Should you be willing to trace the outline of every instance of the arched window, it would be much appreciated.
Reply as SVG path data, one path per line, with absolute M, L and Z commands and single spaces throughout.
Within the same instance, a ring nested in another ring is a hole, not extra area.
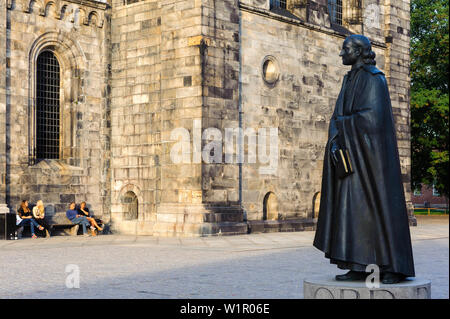
M 58 61 L 54 54 L 50 51 L 44 51 L 37 57 L 36 84 L 36 159 L 59 159 L 60 155 L 60 66 Z

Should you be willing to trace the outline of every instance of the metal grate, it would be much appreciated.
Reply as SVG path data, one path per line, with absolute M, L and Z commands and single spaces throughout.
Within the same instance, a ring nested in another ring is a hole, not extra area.
M 39 55 L 37 62 L 37 86 L 36 95 L 37 99 L 36 104 L 36 155 L 37 159 L 59 159 L 60 139 L 60 66 L 54 54 L 48 50 Z
M 270 0 L 270 8 L 280 8 L 287 9 L 287 0 Z
M 329 13 L 332 24 L 333 23 L 340 25 L 342 25 L 343 18 L 342 13 L 343 13 L 343 9 L 342 0 L 328 0 Z

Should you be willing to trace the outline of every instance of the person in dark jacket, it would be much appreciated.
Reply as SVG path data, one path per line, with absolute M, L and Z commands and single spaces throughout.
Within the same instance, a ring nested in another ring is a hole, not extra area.
M 32 238 L 37 238 L 36 234 L 35 233 L 35 227 L 39 229 L 39 230 L 43 230 L 44 228 L 37 223 L 33 218 L 32 212 L 31 211 L 28 205 L 28 201 L 26 200 L 22 200 L 21 204 L 18 210 L 18 214 L 21 220 L 19 224 L 17 225 L 18 227 L 18 238 L 21 238 L 24 227 L 24 226 L 29 225 L 30 227 Z
M 380 269 L 382 282 L 386 284 L 398 283 L 406 277 L 415 276 L 408 218 L 401 173 L 395 128 L 388 88 L 384 74 L 375 67 L 375 54 L 371 49 L 371 43 L 365 36 L 353 35 L 346 38 L 340 55 L 344 65 L 352 65 L 352 68 L 344 78 L 343 83 L 329 127 L 329 136 L 325 151 L 320 207 L 314 246 L 325 253 L 325 257 L 340 268 L 350 270 L 345 274 L 336 276 L 336 280 L 357 280 L 367 277 L 366 269 L 367 265 L 377 265 Z
M 75 202 L 72 202 L 69 207 L 69 210 L 66 211 L 66 215 L 69 220 L 74 224 L 80 224 L 82 227 L 84 236 L 89 236 L 87 232 L 87 227 L 89 227 L 90 225 L 89 221 L 87 220 L 86 216 L 78 214 L 78 211 L 76 210 L 76 206 Z M 95 228 L 91 226 L 91 228 L 91 230 L 94 230 Z

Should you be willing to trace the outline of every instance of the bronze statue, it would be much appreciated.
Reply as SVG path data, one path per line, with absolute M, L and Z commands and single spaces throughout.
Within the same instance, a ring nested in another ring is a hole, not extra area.
M 326 146 L 323 171 L 320 208 L 314 246 L 325 253 L 325 257 L 342 269 L 350 270 L 347 274 L 336 276 L 336 280 L 363 280 L 367 275 L 366 266 L 375 264 L 379 266 L 383 283 L 388 284 L 398 283 L 406 278 L 415 276 L 409 226 L 400 166 L 396 135 L 387 83 L 383 73 L 375 67 L 375 54 L 372 50 L 369 39 L 361 35 L 351 35 L 345 39 L 340 55 L 344 65 L 352 65 L 351 70 L 344 78 L 342 87 L 330 122 L 328 142 Z

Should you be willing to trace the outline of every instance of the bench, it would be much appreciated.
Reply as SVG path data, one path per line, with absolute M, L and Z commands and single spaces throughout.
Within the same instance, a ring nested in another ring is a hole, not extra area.
M 55 230 L 63 230 L 63 232 L 70 235 L 71 236 L 75 236 L 78 234 L 79 226 L 81 225 L 75 224 L 70 223 L 72 224 L 66 223 L 68 224 L 53 224 L 51 225 L 52 229 L 52 233 L 54 233 Z M 66 231 L 68 228 L 68 232 Z
M 78 234 L 82 234 L 82 227 L 78 224 L 74 224 L 69 221 L 67 223 L 51 224 L 50 226 L 52 227 L 52 231 L 57 230 L 63 230 L 63 232 L 70 235 L 71 236 L 77 236 Z M 102 228 L 104 228 L 104 224 L 102 220 L 95 218 L 96 221 L 98 225 Z M 95 234 L 98 235 L 98 231 L 99 230 L 95 229 Z M 89 227 L 87 227 L 88 232 L 89 231 Z M 70 229 L 67 231 L 65 230 Z
M 74 224 L 67 220 L 67 223 L 61 223 L 49 224 L 50 228 L 50 232 L 52 236 L 55 235 L 55 231 L 61 234 L 61 232 L 67 235 L 73 236 L 77 236 L 78 234 L 82 234 L 82 226 L 81 228 L 79 224 Z M 95 218 L 97 219 L 95 219 L 98 225 L 102 228 L 105 226 L 102 220 Z M 31 235 L 30 225 L 25 225 L 23 230 L 27 229 L 27 234 Z M 40 235 L 44 235 L 45 237 L 45 231 L 38 230 L 35 226 L 35 232 Z M 96 235 L 98 235 L 98 231 L 96 228 L 95 231 Z M 22 234 L 22 238 L 25 232 L 25 230 Z M 88 228 L 87 226 L 88 230 L 89 232 L 89 226 Z

